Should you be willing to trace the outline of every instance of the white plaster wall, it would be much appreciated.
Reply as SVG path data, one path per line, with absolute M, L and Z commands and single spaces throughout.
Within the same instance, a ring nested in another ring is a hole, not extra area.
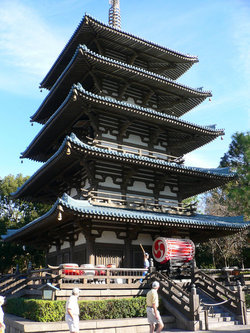
M 177 193 L 173 193 L 170 188 L 169 186 L 165 186 L 164 191 L 162 191 L 161 190 L 160 195 L 167 195 L 173 197 L 173 198 L 177 198 Z
M 112 178 L 110 177 L 106 177 L 105 180 L 105 182 L 101 182 L 101 185 L 104 186 L 114 188 L 120 189 L 120 185 L 116 184 L 114 184 Z
M 152 246 L 153 242 L 153 240 L 150 234 L 144 234 L 140 233 L 138 236 L 137 240 L 133 240 L 132 243 L 132 245 L 138 245 L 142 244 L 143 247 L 143 245 Z
M 124 138 L 124 142 L 129 143 L 135 144 L 147 147 L 148 146 L 147 143 L 142 142 L 141 137 L 133 134 L 130 134 L 128 138 Z
M 102 233 L 102 237 L 96 238 L 95 242 L 97 243 L 101 243 L 116 244 L 124 244 L 124 240 L 118 239 L 117 238 L 115 232 L 109 231 L 105 231 Z
M 82 181 L 81 186 L 82 188 L 87 189 L 90 187 L 90 184 L 87 178 L 86 180 Z
M 86 238 L 85 237 L 81 232 L 78 237 L 78 239 L 79 240 L 75 241 L 75 246 L 85 244 L 86 242 Z
M 77 192 L 75 188 L 71 188 L 70 192 L 70 196 L 73 197 L 77 195 Z
M 103 139 L 110 139 L 117 140 L 116 136 L 111 134 L 110 133 L 110 132 L 106 133 L 103 133 L 102 136 Z
M 136 105 L 136 104 L 133 98 L 132 97 L 128 97 L 126 101 L 127 103 L 131 104 Z
M 156 145 L 154 145 L 154 148 L 160 150 L 164 153 L 166 153 L 166 148 L 164 147 L 160 144 Z
M 57 250 L 55 245 L 51 246 L 49 249 L 49 253 L 52 253 L 56 251 Z
M 68 241 L 64 241 L 64 242 L 61 246 L 61 250 L 66 249 L 70 247 L 70 243 Z
M 129 186 L 128 189 L 131 190 L 142 192 L 146 193 L 153 194 L 153 192 L 151 190 L 147 189 L 146 184 L 143 182 L 135 181 L 133 185 L 134 186 Z

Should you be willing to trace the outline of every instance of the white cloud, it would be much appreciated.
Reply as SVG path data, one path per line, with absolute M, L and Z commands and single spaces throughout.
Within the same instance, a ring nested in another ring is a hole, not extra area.
M 16 70 L 41 78 L 48 70 L 57 57 L 59 53 L 65 44 L 65 41 L 54 33 L 52 27 L 48 26 L 35 9 L 23 4 L 22 2 L 15 0 L 17 1 L 2 1 L 0 9 L 0 56 L 2 67 L 15 67 Z

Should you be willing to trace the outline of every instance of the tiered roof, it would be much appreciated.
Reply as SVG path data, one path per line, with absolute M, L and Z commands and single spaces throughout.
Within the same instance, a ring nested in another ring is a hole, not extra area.
M 206 169 L 202 168 L 190 167 L 173 163 L 169 163 L 163 160 L 140 156 L 133 154 L 128 154 L 100 148 L 83 143 L 73 134 L 66 137 L 61 146 L 53 156 L 31 177 L 27 181 L 16 193 L 14 197 L 37 201 L 47 201 L 49 197 L 52 202 L 65 191 L 69 178 L 74 187 L 74 175 L 77 183 L 79 180 L 79 173 L 84 166 L 80 161 L 97 160 L 101 160 L 116 161 L 116 163 L 129 164 L 135 165 L 138 167 L 145 167 L 150 168 L 174 175 L 178 178 L 178 183 L 182 184 L 180 191 L 180 195 L 183 199 L 209 190 L 222 185 L 235 178 L 236 174 L 230 172 L 229 168 Z
M 22 154 L 22 158 L 28 158 L 40 161 L 46 161 L 58 148 L 64 138 L 65 133 L 70 134 L 72 127 L 76 126 L 77 122 L 81 119 L 83 123 L 88 121 L 88 117 L 86 111 L 90 108 L 98 113 L 113 114 L 114 117 L 121 115 L 135 119 L 140 119 L 149 123 L 159 125 L 169 131 L 169 141 L 172 136 L 176 143 L 174 148 L 176 156 L 181 156 L 213 140 L 219 136 L 224 135 L 224 131 L 207 126 L 199 126 L 170 115 L 156 111 L 150 108 L 146 108 L 133 104 L 117 100 L 113 98 L 98 95 L 87 91 L 79 84 L 73 85 L 68 96 L 61 105 L 48 120 L 44 126 L 28 147 Z
M 121 53 L 131 61 L 130 58 L 138 58 L 150 65 L 148 69 L 157 72 L 157 68 L 162 69 L 161 73 L 174 80 L 176 79 L 188 70 L 194 63 L 198 62 L 198 58 L 187 54 L 183 54 L 158 45 L 152 42 L 147 41 L 141 38 L 111 27 L 98 21 L 89 15 L 85 15 L 67 44 L 50 70 L 39 86 L 43 88 L 51 89 L 54 84 L 72 58 L 77 47 L 81 44 L 86 44 L 89 48 L 91 46 L 101 54 L 107 49 L 113 50 L 112 55 L 116 58 L 114 51 Z
M 98 83 L 99 77 L 110 78 L 115 82 L 122 83 L 126 86 L 132 85 L 145 90 L 154 95 L 158 95 L 159 103 L 157 109 L 172 115 L 179 117 L 199 104 L 207 98 L 211 96 L 211 92 L 202 91 L 185 86 L 180 84 L 161 75 L 109 58 L 100 55 L 90 50 L 84 45 L 80 45 L 69 63 L 52 87 L 50 92 L 41 105 L 35 114 L 31 117 L 32 121 L 36 121 L 44 124 L 60 105 L 66 97 L 72 84 L 80 82 L 84 85 L 87 90 L 98 89 L 101 94 L 101 88 Z M 90 80 L 90 76 L 97 87 L 93 88 L 93 84 Z
M 110 225 L 111 220 L 113 225 L 119 226 L 130 223 L 147 227 L 164 228 L 164 230 L 183 227 L 189 230 L 192 235 L 192 239 L 199 241 L 207 240 L 212 235 L 217 236 L 219 230 L 220 235 L 238 232 L 246 229 L 250 225 L 243 222 L 243 217 L 224 217 L 203 215 L 197 214 L 194 216 L 179 216 L 161 213 L 135 211 L 126 209 L 109 208 L 91 205 L 88 201 L 71 199 L 66 193 L 60 198 L 58 199 L 50 210 L 46 214 L 23 227 L 8 236 L 9 241 L 21 240 L 30 243 L 35 243 L 36 246 L 44 242 L 44 239 L 50 239 L 51 235 L 50 232 L 53 227 L 53 237 L 50 241 L 55 240 L 55 234 L 59 237 L 63 234 L 72 234 L 79 229 L 79 224 L 72 224 L 72 216 L 78 219 L 81 218 L 81 226 L 84 227 L 84 224 L 91 219 L 95 219 L 95 223 L 100 223 L 105 226 Z M 39 233 L 39 239 L 34 239 L 34 234 Z
M 224 134 L 223 130 L 217 130 L 213 128 L 195 125 L 178 118 L 209 97 L 211 93 L 179 84 L 175 80 L 199 60 L 195 57 L 181 54 L 103 24 L 86 15 L 41 84 L 42 88 L 51 90 L 31 120 L 45 125 L 21 156 L 45 162 L 43 166 L 14 194 L 15 198 L 53 203 L 56 202 L 48 213 L 19 230 L 16 234 L 9 236 L 9 240 L 20 239 L 31 242 L 35 230 L 45 236 L 52 227 L 54 236 L 57 229 L 61 232 L 73 233 L 79 229 L 79 223 L 85 224 L 85 220 L 94 219 L 95 223 L 120 224 L 142 224 L 146 228 L 153 226 L 168 228 L 183 228 L 190 231 L 194 238 L 201 240 L 199 230 L 204 229 L 203 237 L 218 236 L 217 231 L 220 230 L 220 235 L 233 233 L 248 227 L 239 218 L 233 219 L 196 215 L 189 217 L 156 212 L 140 211 L 131 209 L 105 208 L 98 205 L 93 206 L 86 200 L 75 200 L 64 194 L 74 187 L 82 188 L 81 181 L 88 173 L 83 171 L 87 163 L 93 161 L 99 163 L 103 162 L 119 166 L 129 166 L 142 173 L 147 169 L 175 180 L 178 185 L 178 201 L 220 186 L 237 177 L 228 168 L 216 169 L 209 169 L 190 167 L 164 159 L 100 147 L 79 139 L 72 133 L 77 127 L 78 121 L 83 126 L 88 126 L 90 112 L 112 116 L 116 118 L 128 117 L 146 123 L 159 126 L 167 130 L 169 142 L 173 142 L 173 151 L 180 156 L 197 148 Z M 135 104 L 127 103 L 126 89 L 132 92 L 133 88 L 143 96 L 135 100 Z M 113 94 L 103 90 L 104 83 L 110 88 L 118 87 L 118 93 Z M 59 215 L 63 215 L 63 220 L 58 226 L 57 221 Z M 75 222 L 76 215 L 82 219 Z

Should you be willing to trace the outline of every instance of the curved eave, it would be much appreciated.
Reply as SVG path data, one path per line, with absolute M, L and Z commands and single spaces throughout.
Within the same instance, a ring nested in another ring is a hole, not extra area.
M 180 184 L 184 183 L 183 187 L 184 191 L 181 195 L 184 198 L 213 189 L 226 183 L 236 177 L 236 174 L 230 173 L 228 168 L 216 169 L 207 169 L 191 167 L 186 166 L 155 159 L 138 156 L 134 154 L 127 154 L 91 146 L 81 142 L 73 133 L 71 136 L 67 136 L 58 151 L 32 176 L 13 194 L 14 198 L 24 198 L 31 201 L 46 201 L 46 195 L 49 187 L 54 196 L 59 196 L 63 193 L 54 193 L 53 186 L 60 192 L 59 187 L 62 182 L 66 182 L 67 177 L 71 178 L 80 171 L 83 167 L 82 161 L 91 160 L 106 160 L 117 163 L 131 165 L 142 168 L 148 168 L 166 173 L 174 174 L 178 178 Z M 199 181 L 198 186 L 191 186 L 193 180 Z M 67 191 L 64 188 L 63 192 Z
M 179 155 L 185 154 L 214 140 L 215 138 L 224 134 L 224 130 L 218 130 L 203 126 L 199 126 L 172 116 L 146 108 L 108 98 L 85 91 L 80 84 L 73 85 L 68 96 L 56 112 L 50 118 L 25 151 L 21 155 L 22 158 L 29 158 L 45 162 L 51 155 L 51 148 L 55 143 L 58 137 L 63 133 L 71 133 L 73 124 L 84 114 L 84 106 L 91 106 L 91 108 L 95 108 L 94 111 L 112 113 L 117 116 L 122 115 L 133 117 L 137 119 L 141 118 L 145 121 L 156 124 L 187 133 L 191 133 L 194 137 L 191 142 L 186 141 L 181 144 L 178 151 Z
M 91 219 L 100 220 L 103 226 L 107 222 L 112 222 L 113 225 L 120 223 L 126 224 L 129 223 L 138 224 L 151 227 L 187 229 L 192 230 L 216 231 L 229 233 L 242 231 L 250 227 L 250 222 L 243 222 L 243 217 L 222 217 L 203 215 L 198 214 L 193 216 L 178 216 L 169 214 L 143 211 L 96 206 L 91 205 L 88 201 L 80 200 L 76 200 L 65 194 L 59 199 L 58 199 L 50 210 L 46 214 L 31 222 L 25 226 L 6 236 L 4 240 L 8 242 L 13 241 L 38 241 L 34 235 L 42 234 L 46 235 L 47 231 L 74 220 L 73 217 L 76 216 L 82 219 Z M 72 218 L 68 219 L 69 215 Z
M 79 45 L 75 54 L 68 65 L 55 83 L 51 90 L 35 114 L 31 118 L 32 121 L 36 121 L 44 124 L 55 111 L 66 97 L 69 89 L 71 85 L 80 81 L 84 73 L 94 70 L 102 75 L 108 76 L 113 75 L 119 80 L 123 79 L 138 86 L 150 88 L 158 91 L 167 99 L 169 95 L 183 99 L 183 100 L 171 107 L 166 107 L 166 113 L 171 115 L 180 116 L 195 107 L 212 94 L 208 91 L 202 91 L 183 85 L 152 72 L 105 57 L 91 51 L 85 46 Z
M 41 228 L 46 230 L 50 229 L 53 222 L 56 218 L 55 214 L 57 214 L 57 208 L 59 200 L 57 200 L 57 201 L 53 206 L 47 213 L 31 222 L 21 228 L 16 230 L 15 232 L 13 229 L 10 235 L 2 236 L 3 240 L 6 242 L 16 241 L 16 242 L 20 241 L 24 241 L 26 240 L 28 234 L 28 237 L 35 239 L 35 235 L 34 233 L 38 228 L 40 237 L 41 235 Z M 36 243 L 39 241 L 35 241 Z
M 40 84 L 40 87 L 50 89 L 61 74 L 70 59 L 73 55 L 78 44 L 89 44 L 95 37 L 97 35 L 101 38 L 105 39 L 107 43 L 114 42 L 111 47 L 115 45 L 122 50 L 122 45 L 126 48 L 131 49 L 135 52 L 147 54 L 153 57 L 157 57 L 162 61 L 168 62 L 170 61 L 176 63 L 176 68 L 165 72 L 170 78 L 175 80 L 188 70 L 194 63 L 198 62 L 198 57 L 181 53 L 158 45 L 133 35 L 104 24 L 87 15 L 85 15 L 70 39 L 55 62 L 46 76 Z
M 59 199 L 59 204 L 77 214 L 82 213 L 87 217 L 94 218 L 102 216 L 119 218 L 124 219 L 129 219 L 131 223 L 135 220 L 139 223 L 146 223 L 164 226 L 166 223 L 171 227 L 176 227 L 180 226 L 185 227 L 196 227 L 205 226 L 209 228 L 231 228 L 235 230 L 241 230 L 246 228 L 250 226 L 250 222 L 248 223 L 243 223 L 243 217 L 234 217 L 230 218 L 226 217 L 225 218 L 221 217 L 205 215 L 198 214 L 193 216 L 179 216 L 171 214 L 151 212 L 131 210 L 129 209 L 122 209 L 98 206 L 94 206 L 90 204 L 86 201 L 81 200 L 77 200 L 72 198 L 65 193 L 62 198 Z M 240 223 L 234 222 L 238 220 Z

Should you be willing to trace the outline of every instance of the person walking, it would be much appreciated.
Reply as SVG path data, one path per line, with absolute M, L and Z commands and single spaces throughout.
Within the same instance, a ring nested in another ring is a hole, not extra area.
M 150 333 L 151 333 L 155 332 L 154 331 L 156 323 L 158 326 L 156 332 L 156 333 L 160 333 L 164 327 L 162 319 L 158 310 L 159 302 L 158 294 L 158 290 L 160 286 L 159 282 L 155 281 L 152 283 L 152 287 L 151 289 L 147 294 L 146 298 L 147 310 L 146 308 L 147 314 L 147 318 L 150 325 Z
M 145 252 L 144 253 L 144 267 L 146 270 L 144 275 L 146 275 L 146 274 L 148 270 L 150 265 L 149 260 L 149 254 Z
M 69 298 L 66 303 L 66 310 L 65 319 L 69 327 L 70 332 L 73 333 L 79 333 L 79 312 L 78 297 L 80 293 L 80 290 L 77 288 L 73 288 L 72 293 L 72 294 Z
M 143 252 L 144 259 L 143 264 L 143 266 L 145 270 L 144 270 L 142 274 L 143 276 L 142 280 L 141 278 L 140 281 L 141 282 L 142 282 L 144 277 L 148 273 L 149 265 L 150 267 L 149 258 L 149 254 L 144 251 Z
M 6 297 L 0 296 L 0 333 L 4 333 L 5 329 L 4 318 L 4 313 L 2 309 L 2 305 L 4 304 L 5 298 Z

